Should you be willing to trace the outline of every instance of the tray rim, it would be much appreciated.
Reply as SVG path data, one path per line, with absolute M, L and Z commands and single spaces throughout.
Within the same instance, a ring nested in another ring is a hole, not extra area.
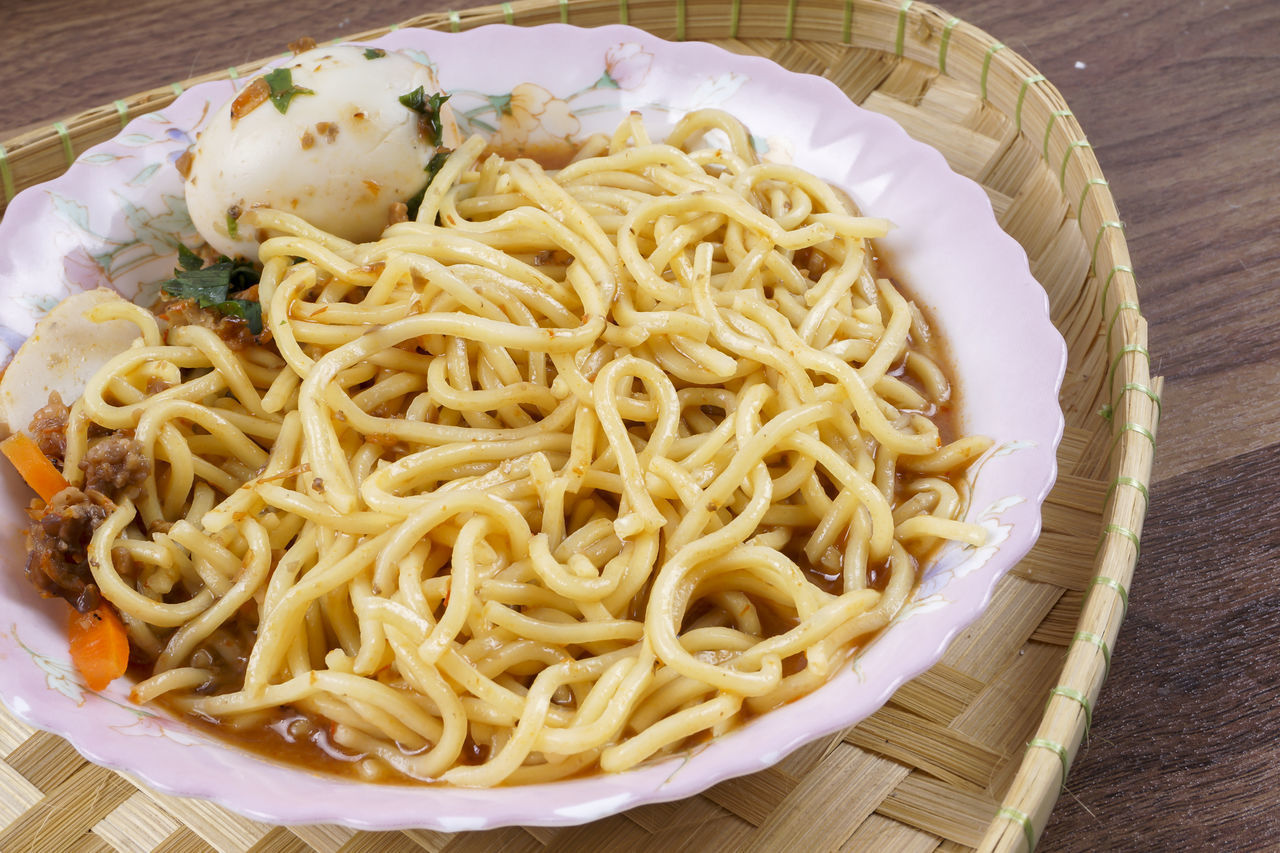
M 1104 328 L 1109 398 L 1102 414 L 1111 422 L 1107 497 L 1092 578 L 1056 685 L 1049 693 L 1039 727 L 979 849 L 1001 850 L 1034 849 L 1088 726 L 1128 604 L 1128 590 L 1139 554 L 1161 407 L 1159 379 L 1151 376 L 1145 324 L 1139 305 L 1136 280 L 1115 202 L 1088 140 L 1060 93 L 1031 63 L 982 30 L 931 5 L 910 0 L 810 0 L 801 7 L 795 1 L 685 0 L 662 9 L 605 0 L 519 0 L 499 5 L 428 14 L 340 39 L 364 39 L 405 26 L 457 31 L 496 22 L 523 25 L 560 22 L 582 25 L 600 15 L 599 23 L 626 23 L 665 38 L 717 41 L 754 36 L 787 40 L 874 51 L 919 62 L 979 92 L 986 103 L 1014 118 L 1016 131 L 1043 152 L 1043 161 L 1058 177 L 1063 199 L 1091 250 L 1090 276 L 1101 281 L 1099 330 Z M 111 136 L 131 119 L 169 104 L 187 85 L 251 73 L 273 57 L 269 57 L 142 92 L 0 142 L 0 215 L 18 190 L 64 171 L 79 149 Z

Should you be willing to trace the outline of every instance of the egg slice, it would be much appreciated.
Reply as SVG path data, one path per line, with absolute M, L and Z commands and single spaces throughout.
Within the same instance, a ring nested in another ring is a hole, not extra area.
M 204 240 L 225 255 L 257 259 L 258 239 L 254 229 L 237 227 L 235 218 L 250 207 L 265 206 L 296 214 L 316 226 L 345 239 L 360 242 L 376 239 L 387 224 L 390 207 L 415 195 L 426 183 L 425 167 L 438 149 L 456 147 L 461 137 L 447 104 L 440 108 L 440 138 L 435 140 L 425 115 L 400 101 L 421 86 L 426 97 L 440 91 L 430 68 L 401 54 L 351 46 L 332 46 L 305 51 L 283 66 L 290 74 L 258 77 L 217 110 L 197 140 L 186 182 L 186 199 L 192 220 Z
M 101 288 L 76 294 L 60 302 L 47 316 L 37 323 L 32 334 L 13 357 L 0 379 L 0 429 L 9 432 L 25 432 L 35 412 L 47 404 L 52 391 L 56 391 L 67 405 L 81 397 L 90 380 L 108 361 L 129 348 L 141 335 L 138 325 L 118 316 L 103 318 L 99 309 L 128 304 L 116 291 Z

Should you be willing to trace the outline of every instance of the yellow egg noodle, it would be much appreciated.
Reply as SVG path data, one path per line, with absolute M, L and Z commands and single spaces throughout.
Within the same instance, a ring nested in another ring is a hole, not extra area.
M 439 780 L 464 787 L 549 781 L 593 769 L 618 771 L 716 734 L 818 687 L 899 610 L 916 584 L 918 564 L 945 538 L 981 545 L 983 529 L 960 521 L 967 498 L 961 471 L 990 445 L 979 437 L 943 444 L 929 414 L 951 393 L 941 367 L 908 343 L 929 337 L 922 314 L 887 280 L 875 278 L 867 240 L 885 234 L 886 221 L 858 216 L 825 182 L 795 167 L 759 161 L 741 124 L 723 113 L 702 110 L 681 121 L 665 144 L 651 143 L 638 116 L 589 141 L 567 167 L 550 173 L 528 159 L 502 159 L 473 137 L 448 157 L 412 220 L 391 225 L 375 243 L 351 244 L 276 209 L 247 210 L 238 224 L 262 233 L 260 299 L 273 344 L 236 350 L 199 325 L 161 330 L 151 313 L 127 304 L 98 310 L 137 323 L 143 338 L 103 368 L 71 410 L 65 470 L 75 478 L 92 426 L 131 430 L 155 469 L 135 501 L 123 500 L 92 536 L 92 576 L 154 668 L 134 694 L 235 727 L 259 726 L 282 706 L 319 718 L 366 778 Z

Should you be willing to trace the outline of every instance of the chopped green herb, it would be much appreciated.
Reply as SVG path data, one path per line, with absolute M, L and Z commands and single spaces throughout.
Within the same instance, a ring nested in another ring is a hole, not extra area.
M 414 90 L 399 97 L 399 102 L 406 107 L 417 112 L 421 113 L 425 111 L 425 88 L 421 85 Z
M 256 301 L 229 297 L 230 293 L 246 290 L 258 281 L 259 274 L 251 265 L 220 256 L 216 262 L 206 267 L 201 267 L 199 257 L 183 247 L 179 251 L 179 268 L 175 270 L 175 277 L 163 283 L 160 290 L 167 296 L 174 299 L 192 299 L 200 308 L 212 308 L 224 314 L 245 320 L 250 331 L 256 335 L 262 332 L 261 304 Z
M 178 251 L 178 259 L 182 270 L 187 271 L 200 269 L 204 263 L 203 259 L 184 245 L 179 244 Z
M 211 306 L 224 314 L 245 320 L 250 332 L 255 335 L 261 334 L 263 327 L 260 302 L 247 300 L 234 299 L 217 303 Z
M 238 221 L 237 214 L 229 210 L 226 215 L 226 225 L 228 236 L 234 240 L 238 239 Z
M 440 117 L 440 110 L 444 103 L 449 100 L 450 94 L 436 93 L 426 97 L 424 86 L 420 86 L 411 92 L 399 97 L 399 101 L 408 108 L 424 116 L 425 122 L 422 126 L 424 135 L 429 143 L 434 145 L 439 143 L 442 133 L 442 127 Z
M 427 181 L 417 193 L 406 201 L 407 213 L 409 220 L 415 220 L 426 192 L 432 182 L 452 152 L 451 150 L 445 149 L 437 152 L 429 161 L 424 170 L 427 175 Z
M 445 148 L 437 152 L 429 161 L 425 169 L 428 176 L 428 186 L 441 169 L 453 151 Z
M 428 180 L 428 184 L 424 185 L 418 192 L 406 200 L 407 216 L 409 221 L 415 221 L 429 184 Z
M 372 60 L 384 57 L 386 56 L 386 50 L 379 48 L 366 48 L 363 55 L 368 60 Z
M 262 76 L 270 90 L 269 98 L 281 114 L 286 113 L 290 102 L 295 95 L 314 94 L 313 90 L 293 84 L 291 72 L 289 68 L 278 68 Z

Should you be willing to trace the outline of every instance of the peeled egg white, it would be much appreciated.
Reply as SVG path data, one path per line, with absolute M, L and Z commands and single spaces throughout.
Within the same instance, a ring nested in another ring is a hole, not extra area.
M 58 392 L 62 400 L 69 405 L 82 396 L 90 380 L 108 361 L 127 349 L 141 336 L 138 325 L 126 319 L 105 319 L 95 316 L 99 308 L 128 303 L 115 291 L 100 288 L 92 291 L 78 293 L 61 301 L 49 314 L 36 324 L 34 331 L 10 361 L 0 380 L 0 420 L 9 432 L 26 431 L 35 412 L 47 404 L 52 391 Z
M 250 207 L 265 206 L 296 214 L 329 233 L 357 242 L 375 240 L 387 224 L 390 205 L 414 196 L 426 183 L 425 167 L 438 148 L 423 137 L 417 114 L 398 99 L 422 85 L 427 95 L 440 91 L 429 68 L 396 52 L 369 59 L 363 47 L 334 46 L 308 50 L 287 63 L 294 86 L 312 90 L 313 94 L 296 94 L 282 114 L 269 99 L 236 118 L 232 117 L 233 100 L 219 108 L 197 140 L 186 182 L 186 198 L 191 218 L 201 236 L 215 249 L 227 255 L 256 259 L 258 244 L 255 228 L 237 228 L 233 237 L 229 220 Z M 454 148 L 460 139 L 447 105 L 441 110 L 443 132 L 439 147 Z

